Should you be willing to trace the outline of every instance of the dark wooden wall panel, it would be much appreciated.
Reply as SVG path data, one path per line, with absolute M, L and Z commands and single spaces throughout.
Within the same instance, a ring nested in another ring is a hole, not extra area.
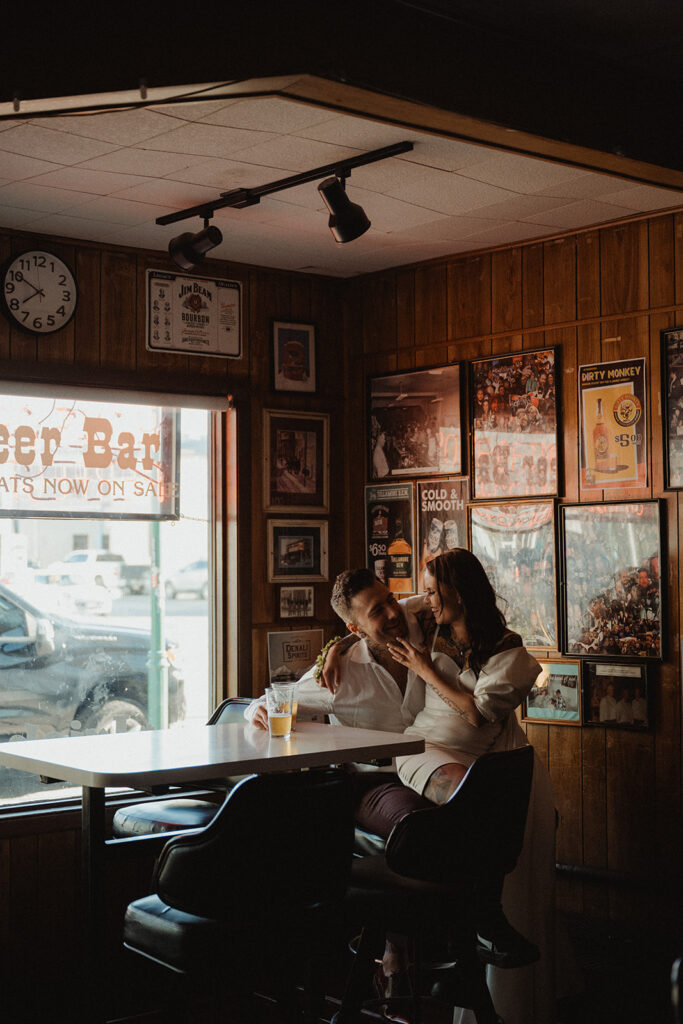
M 663 664 L 650 664 L 650 688 L 653 699 L 653 726 L 645 735 L 598 728 L 527 725 L 527 734 L 553 777 L 559 814 L 557 859 L 587 871 L 583 881 L 565 880 L 561 888 L 561 906 L 593 915 L 625 919 L 647 913 L 647 901 L 635 895 L 642 880 L 657 871 L 671 878 L 683 852 L 682 724 L 681 679 L 679 638 L 681 629 L 679 537 L 683 515 L 679 494 L 663 492 L 659 336 L 661 328 L 683 323 L 683 213 L 643 219 L 538 243 L 447 260 L 414 269 L 415 302 L 397 301 L 395 321 L 385 309 L 381 315 L 392 330 L 369 349 L 367 333 L 364 366 L 367 375 L 395 367 L 400 345 L 401 364 L 410 352 L 409 339 L 414 338 L 412 357 L 416 366 L 459 360 L 468 361 L 485 355 L 555 346 L 559 349 L 563 472 L 560 482 L 560 502 L 666 498 L 668 562 L 663 585 L 668 598 L 671 647 Z M 645 357 L 648 379 L 648 486 L 612 492 L 580 489 L 579 366 L 628 357 Z M 627 880 L 612 886 L 589 872 L 617 872 Z M 410 268 L 400 270 L 401 290 L 412 294 Z M 369 298 L 375 285 L 363 279 L 355 285 Z M 448 345 L 443 344 L 444 309 L 448 326 Z

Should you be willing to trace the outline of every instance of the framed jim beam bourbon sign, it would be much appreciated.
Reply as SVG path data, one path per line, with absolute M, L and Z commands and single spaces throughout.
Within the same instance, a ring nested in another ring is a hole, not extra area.
M 147 321 L 146 348 L 150 350 L 229 358 L 240 358 L 242 354 L 241 329 L 241 284 L 237 281 L 209 278 L 149 269 L 147 273 Z

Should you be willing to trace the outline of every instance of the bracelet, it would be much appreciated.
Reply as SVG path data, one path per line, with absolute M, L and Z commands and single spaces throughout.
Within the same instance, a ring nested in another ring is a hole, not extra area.
M 327 654 L 330 648 L 343 638 L 337 635 L 330 640 L 322 649 L 316 659 L 314 671 L 314 678 L 317 682 L 322 675 Z

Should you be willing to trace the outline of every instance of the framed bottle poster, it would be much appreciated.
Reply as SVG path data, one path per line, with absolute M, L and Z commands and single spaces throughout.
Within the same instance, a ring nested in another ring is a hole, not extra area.
M 418 578 L 418 586 L 422 586 L 421 575 L 425 565 L 428 561 L 440 554 L 453 549 L 467 546 L 467 524 L 468 478 L 452 478 L 417 481 L 417 548 L 419 555 Z
M 580 366 L 579 371 L 579 404 L 581 424 L 581 482 L 583 489 L 592 487 L 609 490 L 647 486 L 647 452 L 646 379 L 645 358 L 640 358 Z
M 413 514 L 413 483 L 373 485 L 365 486 L 366 546 L 367 567 L 396 595 L 405 596 L 415 593 L 415 568 Z

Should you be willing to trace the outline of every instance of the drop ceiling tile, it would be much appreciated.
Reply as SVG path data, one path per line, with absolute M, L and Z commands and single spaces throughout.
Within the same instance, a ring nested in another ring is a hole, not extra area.
M 169 179 L 139 179 L 132 186 L 117 190 L 116 194 L 118 198 L 165 207 L 168 212 L 194 206 L 216 197 L 216 190 L 199 186 L 186 184 Z
M 324 232 L 328 230 L 326 212 L 311 210 L 297 205 L 281 203 L 275 199 L 266 199 L 260 202 L 258 209 L 262 219 L 261 222 L 266 225 L 271 225 L 283 231 L 309 231 L 314 234 L 319 231 Z M 253 213 L 256 208 L 249 208 L 242 212 L 245 219 Z
M 610 192 L 602 197 L 605 202 L 622 206 L 634 211 L 645 212 L 679 206 L 683 203 L 683 192 L 640 185 L 636 185 L 618 191 Z
M 58 166 L 53 163 L 12 153 L 0 151 L 0 173 L 4 179 L 19 180 L 33 178 L 46 172 L 54 171 Z
M 489 152 L 480 163 L 468 164 L 466 174 L 472 179 L 501 187 L 522 194 L 531 194 L 558 183 L 573 178 L 580 178 L 583 172 L 578 169 L 573 173 L 565 166 L 543 160 L 526 157 L 516 154 L 501 152 Z
M 220 110 L 206 115 L 202 120 L 206 123 L 283 134 L 299 134 L 309 138 L 316 137 L 309 134 L 308 128 L 331 119 L 329 111 L 303 103 L 288 101 L 281 98 L 264 96 L 239 100 Z
M 485 248 L 501 245 L 506 245 L 523 241 L 528 241 L 551 233 L 548 227 L 542 228 L 530 223 L 509 222 L 505 223 L 493 224 L 489 228 L 478 231 L 467 236 L 462 240 L 466 249 Z
M 560 229 L 568 229 L 591 226 L 611 221 L 632 214 L 632 209 L 589 199 L 566 204 L 555 209 L 523 218 L 529 223 L 537 224 Z
M 166 177 L 189 169 L 198 163 L 202 158 L 131 147 L 115 149 L 106 155 L 82 162 L 78 165 L 83 169 L 98 170 L 156 178 Z
M 113 194 L 136 185 L 145 183 L 145 179 L 131 175 L 111 173 L 109 172 L 83 169 L 76 167 L 56 169 L 33 178 L 36 184 L 58 188 L 69 189 L 89 194 L 102 195 Z
M 175 119 L 144 109 L 135 109 L 62 117 L 33 119 L 31 123 L 37 126 L 58 130 L 77 136 L 111 143 L 115 145 L 134 145 L 166 132 L 176 123 Z
M 444 170 L 453 171 L 481 162 L 491 150 L 489 147 L 431 135 L 418 133 L 412 133 L 418 138 L 413 151 L 405 155 L 405 159 L 410 162 L 421 163 L 425 165 Z
M 494 222 L 485 218 L 461 216 L 463 217 L 445 217 L 427 222 L 416 227 L 400 228 L 391 232 L 391 237 L 399 241 L 405 234 L 418 238 L 423 241 L 457 241 L 479 231 L 486 231 L 492 227 Z
M 172 115 L 181 121 L 192 122 L 200 121 L 204 118 L 240 101 L 240 99 L 227 99 L 167 104 L 159 104 L 149 108 L 153 112 L 167 116 Z
M 342 159 L 357 155 L 356 151 L 346 146 L 334 145 L 288 136 L 281 136 L 255 144 L 240 152 L 240 158 L 251 163 L 260 164 L 264 167 L 284 167 L 291 171 L 304 171 Z
M 289 176 L 291 172 L 285 168 L 265 168 L 258 164 L 214 158 L 194 158 L 197 162 L 188 165 L 186 157 L 186 165 L 183 169 L 171 172 L 163 176 L 179 181 L 215 187 L 217 193 L 240 187 L 251 187 Z M 294 190 L 289 190 L 288 195 Z
M 528 196 L 505 193 L 505 198 L 498 202 L 483 206 L 473 207 L 476 211 L 477 216 L 489 219 L 493 222 L 499 220 L 512 221 L 534 216 L 541 216 L 546 211 L 556 209 L 567 204 L 567 200 L 562 198 L 547 196 Z
M 3 132 L 23 123 L 22 121 L 18 120 L 4 120 L 0 122 L 0 132 Z
M 103 196 L 94 200 L 89 197 L 89 201 L 69 209 L 69 216 L 115 224 L 130 227 L 146 223 L 154 227 L 154 221 L 169 210 L 165 207 L 132 201 L 110 196 Z
M 121 241 L 125 236 L 125 231 L 107 222 L 91 221 L 80 218 L 73 218 L 65 214 L 52 214 L 41 218 L 32 222 L 31 230 L 42 234 L 62 236 L 90 241 L 100 241 L 118 244 L 126 244 Z
M 360 151 L 368 151 L 404 141 L 412 141 L 422 134 L 403 127 L 386 124 L 368 119 L 359 118 L 348 115 L 331 115 L 330 111 L 325 111 L 325 117 L 307 127 L 300 129 L 298 133 L 301 137 L 316 141 L 337 144 L 343 139 L 344 144 Z
M 34 230 L 32 224 L 39 220 L 43 214 L 34 210 L 28 210 L 12 205 L 8 206 L 3 204 L 0 197 L 0 224 L 6 228 L 19 229 L 27 228 Z
M 409 228 L 428 223 L 434 220 L 434 215 L 432 211 L 391 197 L 371 192 L 349 185 L 347 191 L 350 199 L 363 207 L 373 226 L 382 231 L 393 232 L 398 229 Z
M 32 182 L 20 181 L 3 185 L 0 189 L 0 203 L 30 210 L 40 213 L 57 213 L 83 202 L 90 200 L 91 196 L 67 190 L 39 186 Z
M 450 215 L 467 214 L 508 198 L 510 194 L 499 188 L 474 181 L 455 173 L 430 170 L 425 175 L 424 181 L 420 184 L 392 189 L 389 194 L 401 199 Z
M 83 138 L 68 132 L 56 130 L 52 128 L 43 128 L 31 123 L 24 123 L 2 134 L 2 149 L 17 154 L 44 159 L 56 164 L 72 165 L 110 152 L 114 147 L 109 143 Z
M 584 171 L 580 177 L 572 177 L 565 180 L 556 182 L 551 186 L 542 189 L 536 194 L 554 196 L 569 199 L 598 198 L 611 192 L 638 186 L 623 179 L 610 175 Z
M 451 173 L 416 163 L 405 158 L 413 154 L 405 154 L 375 163 L 355 168 L 349 180 L 349 187 L 355 187 L 382 194 L 395 196 L 403 189 L 413 187 L 417 189 L 428 187 L 431 181 L 436 189 L 440 188 L 444 189 L 450 186 Z M 422 202 L 415 205 L 427 205 Z
M 201 123 L 191 123 L 176 127 L 148 140 L 146 148 L 154 150 L 192 155 L 222 157 L 227 159 L 248 148 L 277 138 L 271 133 L 257 132 Z

